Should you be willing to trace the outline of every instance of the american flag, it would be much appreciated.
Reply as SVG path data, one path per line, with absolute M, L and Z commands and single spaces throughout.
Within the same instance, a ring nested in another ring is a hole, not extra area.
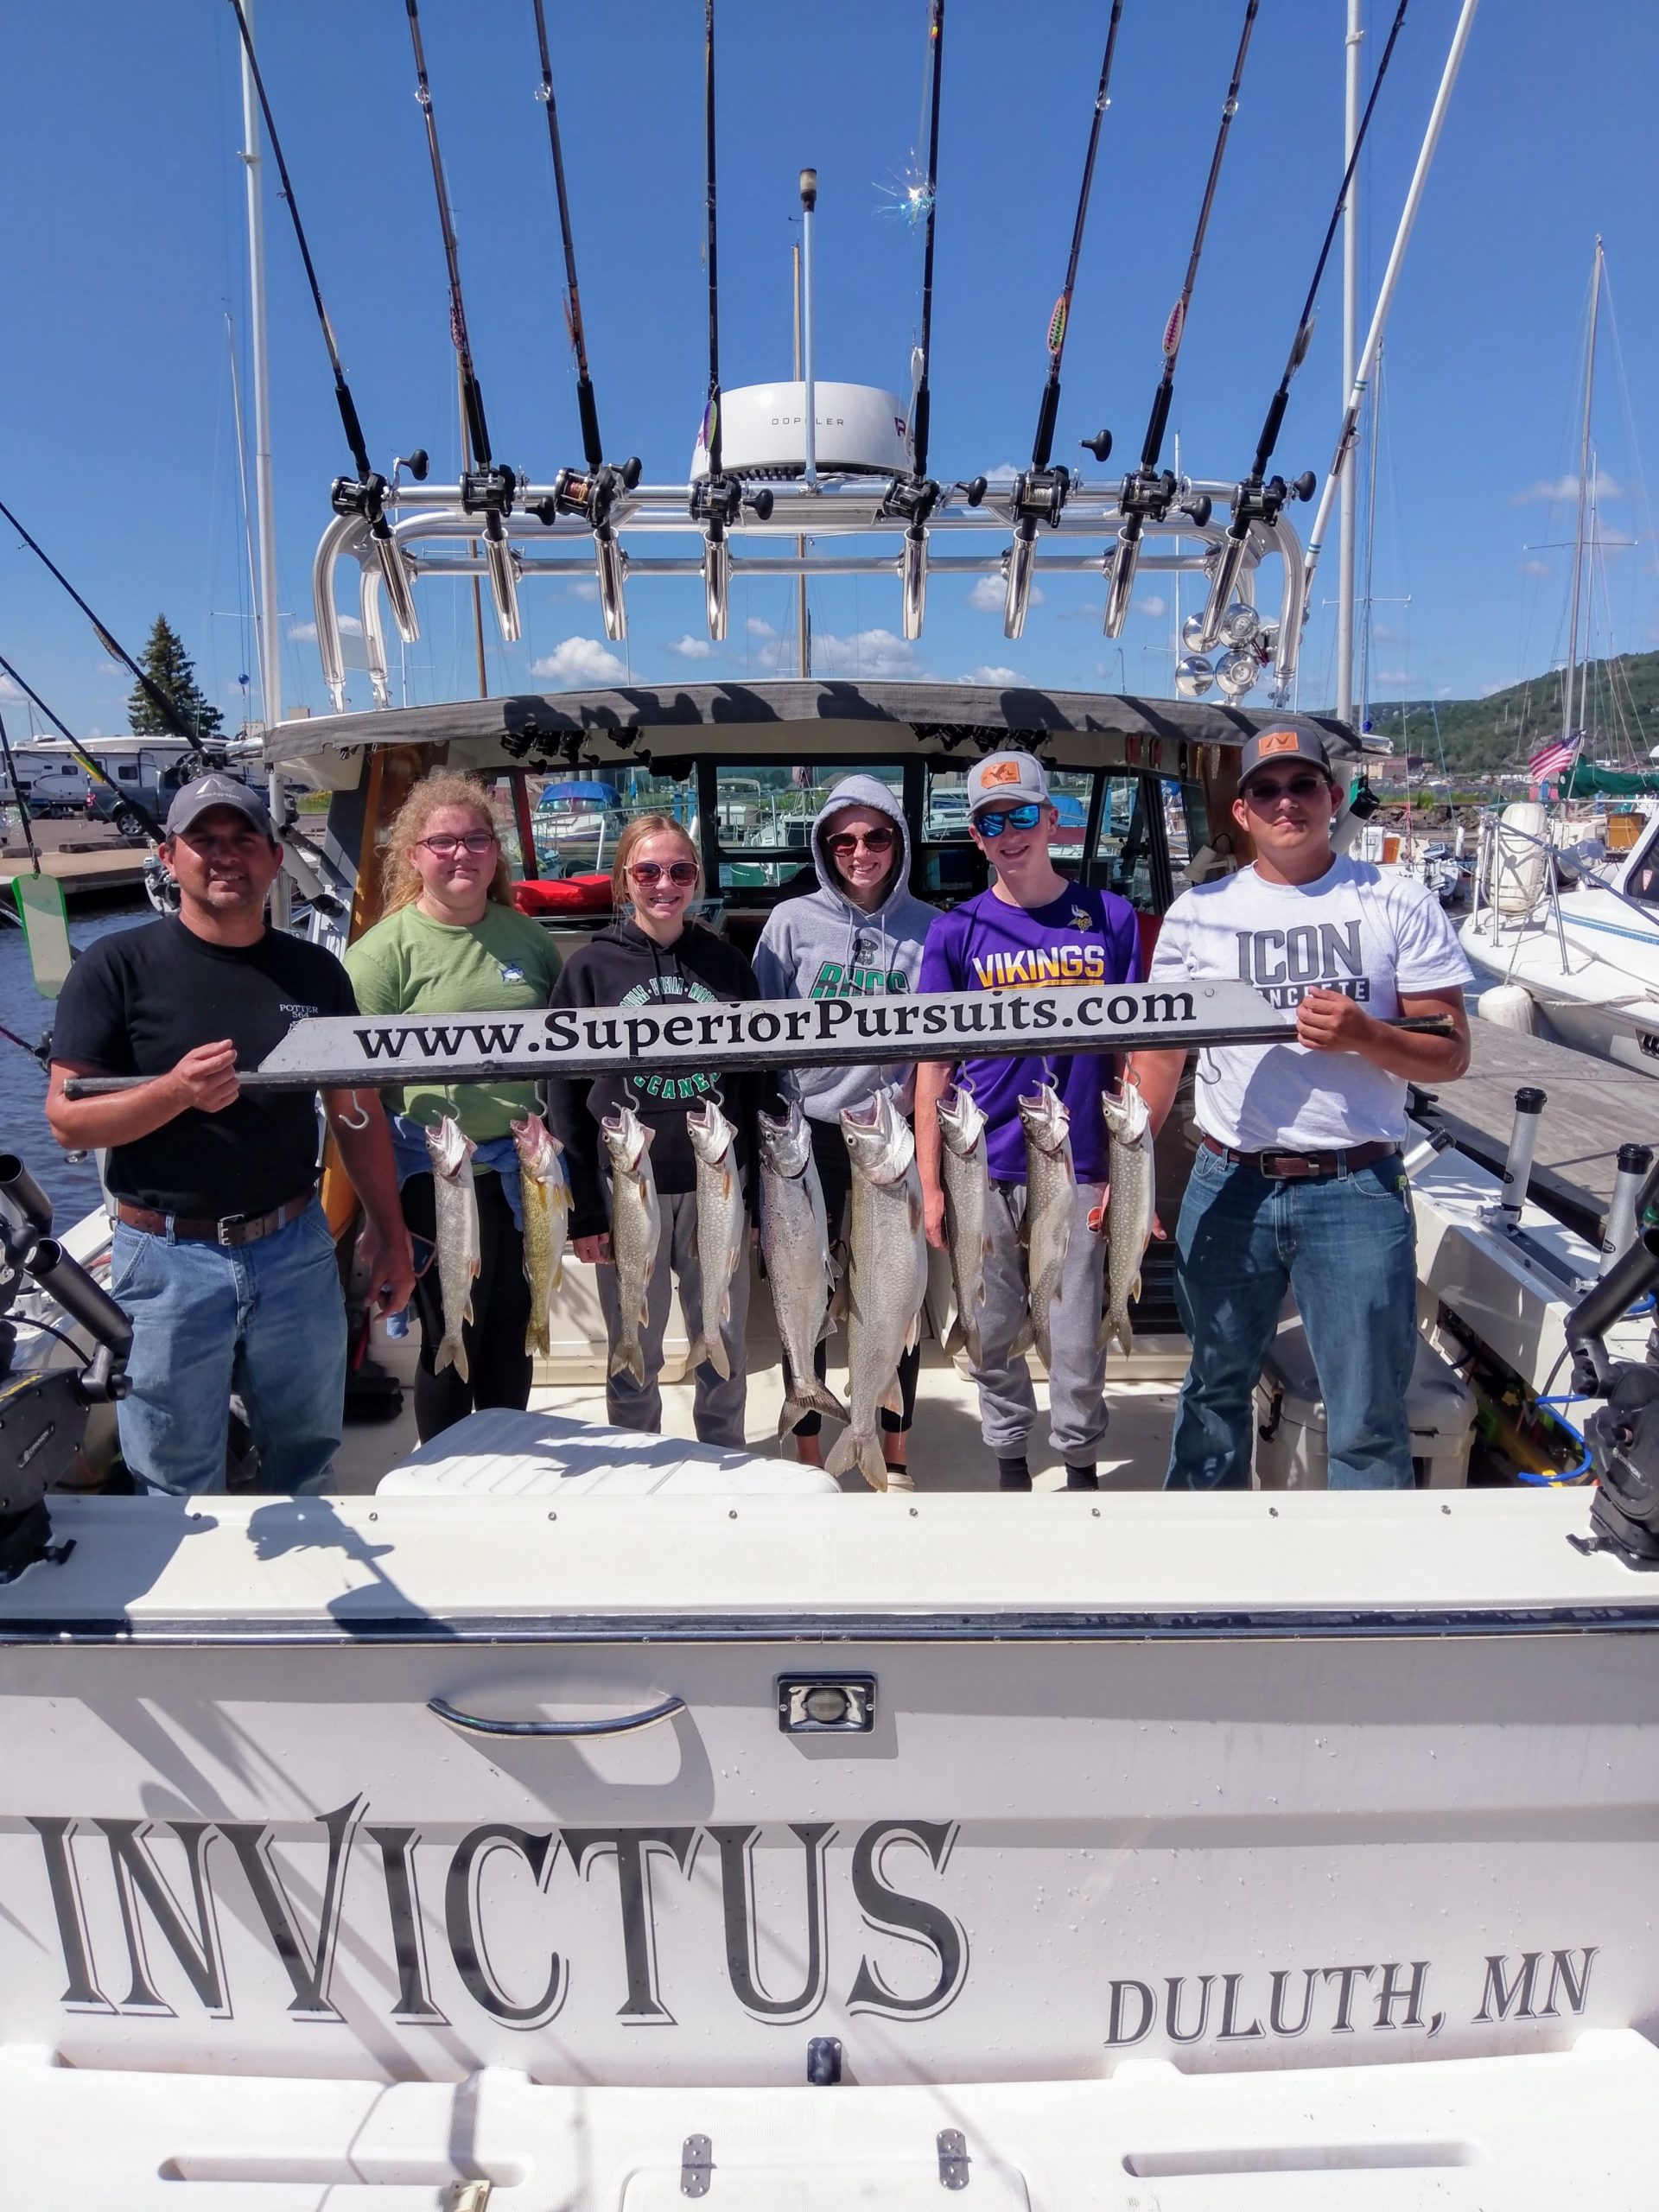
M 1552 741 L 1529 760 L 1529 776 L 1532 781 L 1539 784 L 1556 777 L 1576 759 L 1582 740 L 1577 735 Z

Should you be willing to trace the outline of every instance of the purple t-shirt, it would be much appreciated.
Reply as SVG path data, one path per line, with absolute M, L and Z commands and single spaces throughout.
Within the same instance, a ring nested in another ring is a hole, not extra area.
M 1070 887 L 1053 902 L 1031 911 L 1010 905 L 989 889 L 938 919 L 926 938 L 917 988 L 919 991 L 1012 990 L 1068 984 L 1114 983 L 1141 981 L 1139 933 L 1135 911 L 1126 899 L 1097 888 Z M 1107 1179 L 1108 1143 L 1100 1103 L 1101 1090 L 1114 1079 L 1111 1054 L 1043 1055 L 968 1059 L 960 1064 L 988 1120 L 988 1159 L 994 1180 L 1024 1182 L 1027 1152 L 1018 1101 L 1036 1090 L 1046 1066 L 1069 1111 L 1074 1166 L 1079 1182 L 1103 1182 Z

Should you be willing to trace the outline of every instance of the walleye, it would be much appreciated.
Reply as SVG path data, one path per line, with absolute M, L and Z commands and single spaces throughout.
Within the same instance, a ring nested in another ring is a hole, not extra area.
M 835 1478 L 855 1465 L 874 1489 L 890 1487 L 878 1431 L 880 1409 L 901 1410 L 897 1371 L 899 1357 L 917 1341 L 928 1269 L 922 1198 L 912 1131 L 883 1091 L 864 1109 L 845 1109 L 840 1117 L 851 1159 L 850 1238 L 851 1268 L 848 1318 L 850 1421 L 830 1454 L 825 1471 Z
M 942 1178 L 946 1205 L 949 1250 L 960 1320 L 969 1354 L 976 1367 L 981 1363 L 980 1314 L 985 1300 L 984 1264 L 993 1245 L 988 1230 L 988 1171 L 984 1134 L 987 1118 L 969 1090 L 959 1084 L 940 1096 L 938 1110 L 943 1143 Z
M 1029 1320 L 1015 1348 L 1033 1344 L 1051 1369 L 1051 1324 L 1053 1306 L 1059 1296 L 1076 1208 L 1076 1181 L 1069 1134 L 1070 1115 L 1053 1084 L 1046 1081 L 1036 1094 L 1020 1098 L 1020 1111 L 1027 1143 L 1027 1198 L 1023 1234 L 1027 1250 Z
M 761 1243 L 784 1353 L 786 1393 L 778 1431 L 782 1436 L 809 1410 L 829 1414 L 845 1423 L 848 1411 L 813 1372 L 814 1353 L 823 1331 L 834 1276 L 825 1206 L 807 1123 L 798 1104 L 791 1102 L 785 1119 L 759 1115 L 761 1199 Z
M 609 1358 L 610 1375 L 626 1370 L 642 1389 L 647 1380 L 639 1331 L 646 1317 L 646 1295 L 656 1268 L 661 1229 L 660 1207 L 649 1154 L 653 1132 L 642 1124 L 632 1106 L 624 1104 L 601 1124 L 611 1165 L 612 1196 L 611 1248 L 615 1268 L 620 1338 Z
M 1105 1230 L 1108 1237 L 1107 1300 L 1098 1339 L 1103 1349 L 1114 1339 L 1126 1357 L 1131 1352 L 1133 1339 L 1128 1306 L 1140 1296 L 1142 1256 L 1154 1233 L 1156 1199 L 1154 1142 L 1147 1105 L 1137 1086 L 1125 1082 L 1116 1096 L 1103 1092 L 1103 1109 L 1109 1137 L 1109 1198 Z
M 702 1294 L 699 1332 L 689 1351 L 689 1365 L 694 1370 L 706 1360 L 723 1380 L 730 1380 L 730 1363 L 722 1332 L 732 1314 L 731 1284 L 737 1268 L 747 1263 L 747 1222 L 735 1151 L 736 1131 L 715 1098 L 703 1107 L 690 1109 L 685 1119 L 696 1160 L 696 1242 Z
M 511 1123 L 521 1170 L 524 1270 L 531 1292 L 531 1311 L 525 1334 L 525 1351 L 547 1357 L 550 1352 L 550 1309 L 551 1298 L 559 1286 L 570 1203 L 570 1191 L 560 1141 L 551 1135 L 541 1116 L 533 1112 Z
M 472 1158 L 475 1148 L 453 1116 L 445 1116 L 425 1134 L 434 1175 L 436 1260 L 444 1317 L 444 1334 L 433 1363 L 436 1373 L 452 1364 L 463 1382 L 471 1379 L 462 1331 L 473 1319 L 472 1288 L 480 1268 L 480 1226 Z

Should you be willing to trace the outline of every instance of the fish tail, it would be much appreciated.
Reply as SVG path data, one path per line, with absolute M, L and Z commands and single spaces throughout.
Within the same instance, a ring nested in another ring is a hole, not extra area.
M 698 1336 L 690 1346 L 688 1357 L 688 1366 L 693 1370 L 705 1363 L 711 1365 L 722 1381 L 729 1381 L 731 1377 L 730 1364 L 722 1338 L 717 1332 L 712 1338 L 705 1332 Z
M 550 1332 L 546 1317 L 532 1317 L 526 1329 L 524 1348 L 526 1353 L 533 1356 L 551 1357 Z
M 611 1352 L 607 1372 L 611 1377 L 626 1371 L 640 1389 L 645 1388 L 645 1370 L 642 1348 L 637 1338 L 630 1342 L 619 1343 Z
M 856 1467 L 861 1469 L 861 1440 L 856 1432 L 849 1426 L 833 1446 L 825 1464 L 825 1472 L 836 1480 Z M 871 1446 L 874 1446 L 874 1434 L 868 1434 L 862 1441 Z
M 434 1363 L 434 1373 L 441 1372 L 447 1367 L 453 1367 L 462 1382 L 470 1382 L 469 1363 L 463 1339 L 458 1331 L 452 1336 L 447 1334 L 442 1341 Z
M 788 1433 L 800 1418 L 810 1412 L 829 1415 L 843 1424 L 850 1419 L 846 1407 L 822 1383 L 815 1379 L 808 1382 L 791 1382 L 780 1416 L 779 1432 L 780 1436 Z

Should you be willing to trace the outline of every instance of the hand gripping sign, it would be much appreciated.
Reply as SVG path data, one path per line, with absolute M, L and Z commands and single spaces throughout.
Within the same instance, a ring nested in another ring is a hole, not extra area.
M 245 1090 L 363 1088 L 423 1080 L 448 1084 L 557 1073 L 594 1077 L 624 1068 L 737 1070 L 816 1065 L 948 1062 L 971 1056 L 1056 1055 L 1294 1041 L 1294 1022 L 1242 982 L 1190 980 L 1171 983 L 1041 987 L 847 999 L 556 1008 L 526 1014 L 344 1016 L 299 1020 L 261 1065 L 241 1077 Z M 72 1097 L 120 1090 L 150 1077 L 71 1077 L 65 1089 Z M 1445 1017 L 1427 1017 L 1392 1026 L 1443 1032 Z

